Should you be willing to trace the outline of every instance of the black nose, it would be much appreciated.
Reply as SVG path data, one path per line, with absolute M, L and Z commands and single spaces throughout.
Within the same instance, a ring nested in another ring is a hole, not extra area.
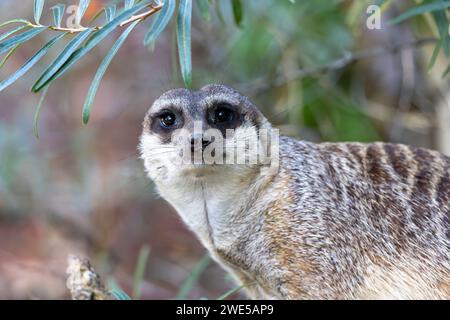
M 202 138 L 202 150 L 204 151 L 206 147 L 212 143 L 212 142 L 213 141 Z M 197 141 L 195 138 L 191 138 L 191 151 L 194 152 L 196 147 Z

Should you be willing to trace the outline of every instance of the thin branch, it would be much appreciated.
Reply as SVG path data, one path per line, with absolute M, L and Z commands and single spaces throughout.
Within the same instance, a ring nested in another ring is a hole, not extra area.
M 120 27 L 130 24 L 133 22 L 138 20 L 143 21 L 149 17 L 162 9 L 163 5 L 162 3 L 161 3 L 156 6 L 150 5 L 151 9 L 148 11 L 138 15 L 133 16 L 120 24 Z
M 164 3 L 158 3 L 155 7 L 153 4 L 149 4 L 150 10 L 147 11 L 138 15 L 134 15 L 127 20 L 122 22 L 119 26 L 122 27 L 126 26 L 136 21 L 143 21 L 152 15 L 156 13 L 162 9 Z M 85 27 L 81 26 L 77 28 L 58 27 L 54 26 L 48 26 L 49 29 L 54 31 L 74 33 L 79 33 L 84 31 L 88 29 L 96 30 L 96 31 L 101 29 L 101 26 L 89 27 Z M 32 28 L 42 27 L 42 25 L 36 25 L 32 23 L 29 23 L 29 26 L 34 27 Z
M 57 27 L 53 26 L 49 26 L 48 28 L 53 31 L 68 32 L 73 34 L 74 33 L 79 33 L 88 29 L 99 30 L 100 30 L 101 27 L 96 26 L 96 27 L 89 28 L 87 27 L 71 28 Z M 34 25 L 31 26 L 34 27 L 38 27 L 40 26 Z
M 266 79 L 257 80 L 253 87 L 254 90 L 264 90 L 272 86 L 281 86 L 292 81 L 299 80 L 308 76 L 334 71 L 344 68 L 358 61 L 373 58 L 382 55 L 396 53 L 406 49 L 415 49 L 428 44 L 436 43 L 439 40 L 435 38 L 419 38 L 421 39 L 416 39 L 398 43 L 391 46 L 380 46 L 372 48 L 351 53 L 351 52 L 346 53 L 342 58 L 335 60 L 323 65 L 299 69 L 292 72 L 287 75 L 281 75 L 275 78 L 275 80 L 271 82 Z

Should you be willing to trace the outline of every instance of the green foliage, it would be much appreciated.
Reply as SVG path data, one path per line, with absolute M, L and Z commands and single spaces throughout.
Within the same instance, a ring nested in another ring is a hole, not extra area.
M 22 19 L 13 19 L 8 21 L 7 21 L 0 24 L 0 28 L 1 28 L 8 25 L 17 23 L 21 23 L 25 24 L 30 25 L 30 22 L 28 20 Z
M 39 27 L 28 30 L 20 34 L 7 39 L 4 42 L 0 43 L 0 55 L 3 54 L 8 51 L 14 47 L 23 43 L 33 38 L 47 29 L 46 27 Z
M 180 4 L 178 12 L 177 23 L 177 39 L 179 58 L 181 69 L 182 76 L 185 84 L 187 87 L 191 87 L 192 81 L 192 70 L 191 47 L 191 28 L 192 6 L 192 0 L 180 0 Z
M 179 300 L 186 299 L 188 298 L 188 294 L 192 291 L 192 289 L 199 278 L 204 272 L 209 265 L 210 261 L 209 255 L 205 255 L 194 267 L 191 273 L 182 285 L 179 292 L 175 298 Z M 231 289 L 220 296 L 215 300 L 224 300 L 246 287 L 246 285 L 241 285 Z M 209 298 L 203 297 L 199 300 L 207 300 Z
M 282 61 L 287 51 L 295 53 L 298 64 L 316 66 L 335 60 L 339 55 L 352 50 L 353 32 L 345 22 L 347 18 L 339 0 L 327 1 L 295 1 L 275 2 L 269 0 L 255 1 L 230 0 L 226 1 L 195 0 L 195 4 L 204 20 L 212 23 L 212 17 L 218 17 L 222 23 L 229 24 L 232 20 L 240 29 L 237 42 L 230 54 L 230 64 L 235 67 L 239 79 L 248 81 L 263 74 L 272 75 L 279 71 L 278 61 Z M 192 0 L 163 0 L 155 1 L 113 0 L 97 13 L 85 27 L 81 23 L 91 1 L 87 0 L 80 0 L 76 16 L 77 27 L 74 31 L 61 26 L 65 5 L 59 4 L 50 8 L 53 15 L 53 26 L 44 26 L 39 23 L 45 10 L 45 0 L 34 0 L 34 23 L 24 19 L 14 19 L 0 24 L 0 28 L 15 24 L 20 24 L 0 34 L 0 55 L 5 55 L 0 62 L 0 67 L 11 57 L 19 46 L 47 30 L 60 31 L 63 36 L 56 38 L 58 42 L 64 36 L 70 38 L 62 50 L 39 77 L 32 87 L 32 92 L 39 92 L 63 75 L 89 52 L 96 47 L 108 36 L 121 27 L 127 27 L 103 60 L 95 76 L 86 98 L 83 110 L 83 122 L 87 124 L 97 90 L 108 66 L 127 36 L 148 17 L 154 15 L 144 39 L 144 45 L 153 47 L 157 39 L 169 25 L 171 21 L 176 20 L 176 35 L 180 70 L 185 86 L 190 87 L 193 81 L 191 48 Z M 450 54 L 449 20 L 447 11 L 450 6 L 450 0 L 425 0 L 417 3 L 413 7 L 391 20 L 391 25 L 429 14 L 435 23 L 439 39 L 429 63 L 430 68 L 434 66 L 441 51 L 448 58 Z M 11 76 L 1 82 L 0 91 L 21 77 L 40 61 L 41 56 L 50 49 L 53 40 L 48 43 Z M 357 17 L 364 13 L 359 11 L 371 2 L 364 4 L 352 2 L 352 9 L 348 14 Z M 104 12 L 107 21 L 101 26 L 89 26 Z M 384 11 L 393 1 L 379 0 L 375 3 L 381 6 Z M 136 20 L 132 19 L 152 9 L 156 8 L 145 16 Z M 347 101 L 343 105 L 356 107 L 357 103 Z M 247 25 L 243 29 L 244 16 Z M 296 118 L 300 123 L 307 120 Z M 330 117 L 332 112 L 324 111 Z M 447 69 L 443 76 L 449 74 Z M 231 19 L 227 19 L 228 12 Z M 296 39 L 303 39 L 299 43 Z M 224 10 L 228 6 L 230 10 Z
M 115 17 L 116 15 L 116 11 L 117 9 L 115 4 L 108 6 L 105 9 L 107 22 L 111 22 Z
M 148 246 L 143 246 L 140 251 L 133 278 L 133 294 L 132 298 L 119 287 L 116 281 L 112 277 L 108 281 L 108 287 L 111 288 L 110 292 L 116 300 L 139 300 L 141 296 L 141 285 L 144 278 L 145 269 L 147 264 L 150 251 Z M 205 255 L 197 262 L 192 271 L 180 287 L 179 292 L 175 298 L 178 300 L 187 299 L 189 294 L 197 283 L 199 278 L 205 271 L 209 265 L 211 260 L 209 255 Z M 216 300 L 224 300 L 235 294 L 245 288 L 247 285 L 240 285 L 231 289 L 219 296 Z M 200 300 L 208 300 L 208 297 L 201 297 Z
M 118 288 L 114 289 L 113 288 L 110 292 L 116 300 L 132 300 L 125 292 Z
M 82 19 L 90 3 L 90 0 L 80 0 L 78 7 L 78 9 L 76 15 L 76 24 L 80 25 Z
M 231 296 L 232 295 L 238 292 L 244 288 L 245 288 L 245 285 L 241 285 L 228 291 L 216 299 L 217 300 L 224 300 Z
M 42 107 L 48 91 L 49 87 L 48 86 L 43 89 L 43 90 L 37 106 L 36 109 L 33 122 L 33 132 L 37 139 L 39 137 L 38 122 Z
M 7 32 L 2 35 L 0 35 L 0 42 L 14 34 L 25 29 L 29 28 L 29 26 L 25 25 L 20 25 Z
M 429 68 L 431 68 L 435 65 L 436 59 L 442 48 L 442 50 L 448 59 L 450 56 L 450 22 L 447 13 L 448 8 L 450 8 L 450 1 L 446 0 L 426 0 L 421 4 L 407 11 L 390 21 L 390 24 L 397 24 L 412 18 L 422 16 L 430 13 L 433 18 L 438 30 L 439 41 L 437 43 L 434 51 L 429 63 Z M 443 72 L 443 77 L 445 77 L 447 73 Z
M 131 6 L 132 8 L 134 4 L 134 0 L 125 0 L 124 7 L 125 10 L 127 10 L 131 8 Z
M 447 76 L 450 72 L 450 65 L 449 65 L 444 72 L 442 76 L 443 78 Z
M 124 0 L 123 5 L 123 11 L 117 15 L 117 5 L 113 4 L 105 7 L 106 24 L 102 26 L 88 27 L 81 26 L 81 21 L 91 1 L 81 0 L 76 15 L 76 22 L 80 28 L 73 31 L 60 27 L 65 8 L 65 4 L 59 4 L 51 8 L 53 16 L 54 26 L 41 26 L 39 22 L 44 8 L 44 1 L 34 1 L 34 17 L 36 25 L 24 19 L 15 19 L 1 23 L 0 28 L 13 24 L 19 23 L 22 24 L 0 35 L 0 54 L 7 54 L 1 61 L 0 68 L 20 45 L 30 40 L 46 30 L 50 29 L 62 32 L 40 50 L 10 77 L 1 82 L 0 91 L 4 89 L 19 78 L 26 72 L 30 70 L 50 48 L 52 44 L 70 33 L 75 33 L 62 50 L 39 77 L 32 87 L 32 91 L 37 93 L 44 89 L 61 76 L 90 51 L 96 47 L 104 39 L 116 29 L 126 23 L 130 23 L 102 62 L 95 76 L 86 98 L 83 110 L 83 122 L 87 124 L 94 99 L 101 80 L 108 66 L 118 50 L 133 29 L 146 18 L 131 20 L 134 16 L 148 7 L 157 8 L 155 12 L 159 10 L 158 4 L 152 5 L 150 0 L 136 1 Z M 191 82 L 192 69 L 191 64 L 190 29 L 192 5 L 191 1 L 186 1 L 179 11 L 180 29 L 180 57 L 182 73 L 187 85 Z M 176 0 L 165 0 L 161 12 L 150 28 L 145 40 L 146 45 L 152 44 L 168 25 L 176 8 Z M 100 11 L 92 20 L 96 19 L 101 13 Z
M 93 30 L 88 29 L 76 35 L 66 46 L 63 50 L 49 66 L 42 74 L 35 83 L 32 87 L 32 92 L 38 92 L 46 85 L 47 85 L 52 76 L 60 69 L 73 53 L 84 41 L 90 34 Z
M 0 62 L 0 68 L 4 67 L 3 66 L 7 61 L 14 53 L 16 50 L 20 45 L 16 45 L 16 46 L 10 49 L 9 51 Z
M 33 92 L 38 92 L 45 86 L 58 78 L 86 54 L 94 48 L 116 28 L 120 23 L 129 18 L 134 14 L 145 7 L 149 1 L 142 1 L 141 3 L 130 9 L 125 11 L 92 35 L 83 46 L 74 51 L 71 51 L 76 48 L 78 44 L 78 40 L 86 38 L 93 30 L 89 29 L 81 32 L 76 38 L 79 37 L 76 41 L 69 42 L 68 47 L 63 52 L 62 60 L 63 64 L 57 69 L 50 69 L 43 79 L 39 79 L 35 84 L 32 89 Z M 71 52 L 72 53 L 66 56 L 65 51 Z
M 175 299 L 180 300 L 187 299 L 189 293 L 196 282 L 200 276 L 204 271 L 210 263 L 210 259 L 209 255 L 205 255 L 195 266 L 193 270 L 189 276 L 184 282 L 181 287 Z
M 109 279 L 108 283 L 108 287 L 111 288 L 109 292 L 110 292 L 113 297 L 117 300 L 132 300 L 131 297 L 120 288 L 117 283 L 114 279 Z
M 306 93 L 303 98 L 302 119 L 301 119 L 303 126 L 319 131 L 324 140 L 331 141 L 356 141 L 367 142 L 379 140 L 379 136 L 373 124 L 368 116 L 356 105 L 350 100 L 328 87 L 329 95 L 322 95 L 323 89 L 313 80 L 309 79 L 304 81 L 302 92 Z
M 231 0 L 232 2 L 232 6 L 234 18 L 236 25 L 240 26 L 240 27 L 242 26 L 243 14 L 243 6 L 241 0 Z
M 66 34 L 59 34 L 51 40 L 33 56 L 12 75 L 6 79 L 0 82 L 0 91 L 4 90 L 7 87 L 13 83 L 31 69 L 43 56 L 47 54 L 48 50 Z
M 415 16 L 418 16 L 427 13 L 431 12 L 440 11 L 450 7 L 450 1 L 443 1 L 439 0 L 437 1 L 433 1 L 433 2 L 422 5 L 416 7 L 411 9 L 395 18 L 390 21 L 391 24 L 396 24 L 402 22 Z
M 40 19 L 43 11 L 44 3 L 45 0 L 34 0 L 34 19 L 36 23 L 37 24 L 39 25 L 40 23 Z
M 446 56 L 448 57 L 449 55 L 450 45 L 449 22 L 446 14 L 443 10 L 438 12 L 433 12 L 433 16 L 437 24 L 440 38 L 441 45 L 443 49 Z
M 140 251 L 133 279 L 133 299 L 137 300 L 140 298 L 141 294 L 141 285 L 144 278 L 145 271 L 148 260 L 149 254 L 150 254 L 150 250 L 147 246 L 143 246 Z
M 176 0 L 165 0 L 163 7 L 154 22 L 151 26 L 144 40 L 144 45 L 146 46 L 153 45 L 158 37 L 167 26 L 175 11 L 176 4 Z
M 210 15 L 208 0 L 197 0 L 197 5 L 204 20 L 206 21 L 210 21 L 211 19 L 211 13 Z
M 64 14 L 65 10 L 65 5 L 63 4 L 60 4 L 53 6 L 51 9 L 53 13 L 54 23 L 56 27 L 60 28 L 61 26 L 62 18 Z
M 131 32 L 138 23 L 138 21 L 135 21 L 127 28 L 113 46 L 105 57 L 98 69 L 93 81 L 89 89 L 87 97 L 84 104 L 83 111 L 83 123 L 87 124 L 89 120 L 92 105 L 94 101 L 95 96 L 101 81 L 109 65 L 116 54 Z

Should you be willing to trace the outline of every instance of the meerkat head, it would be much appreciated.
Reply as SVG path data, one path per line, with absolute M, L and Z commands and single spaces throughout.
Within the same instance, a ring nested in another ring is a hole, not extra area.
M 270 152 L 268 142 L 272 129 L 270 124 L 258 109 L 244 96 L 232 89 L 222 85 L 208 85 L 197 91 L 183 89 L 177 89 L 166 92 L 156 100 L 150 108 L 145 117 L 140 145 L 140 151 L 150 178 L 157 180 L 169 179 L 175 176 L 192 176 L 201 177 L 208 173 L 213 173 L 226 167 L 248 167 L 267 163 L 267 157 Z

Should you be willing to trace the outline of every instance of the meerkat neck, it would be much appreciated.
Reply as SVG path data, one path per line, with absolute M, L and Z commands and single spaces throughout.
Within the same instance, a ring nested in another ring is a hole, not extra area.
M 230 233 L 229 222 L 242 212 L 245 206 L 248 206 L 249 199 L 256 198 L 258 193 L 276 172 L 273 168 L 257 166 L 249 167 L 229 166 L 223 168 L 212 174 L 207 174 L 200 177 L 194 176 L 185 176 L 169 181 L 157 184 L 160 193 L 178 212 L 184 221 L 197 235 L 205 246 L 212 249 L 216 246 L 215 240 L 224 232 Z

